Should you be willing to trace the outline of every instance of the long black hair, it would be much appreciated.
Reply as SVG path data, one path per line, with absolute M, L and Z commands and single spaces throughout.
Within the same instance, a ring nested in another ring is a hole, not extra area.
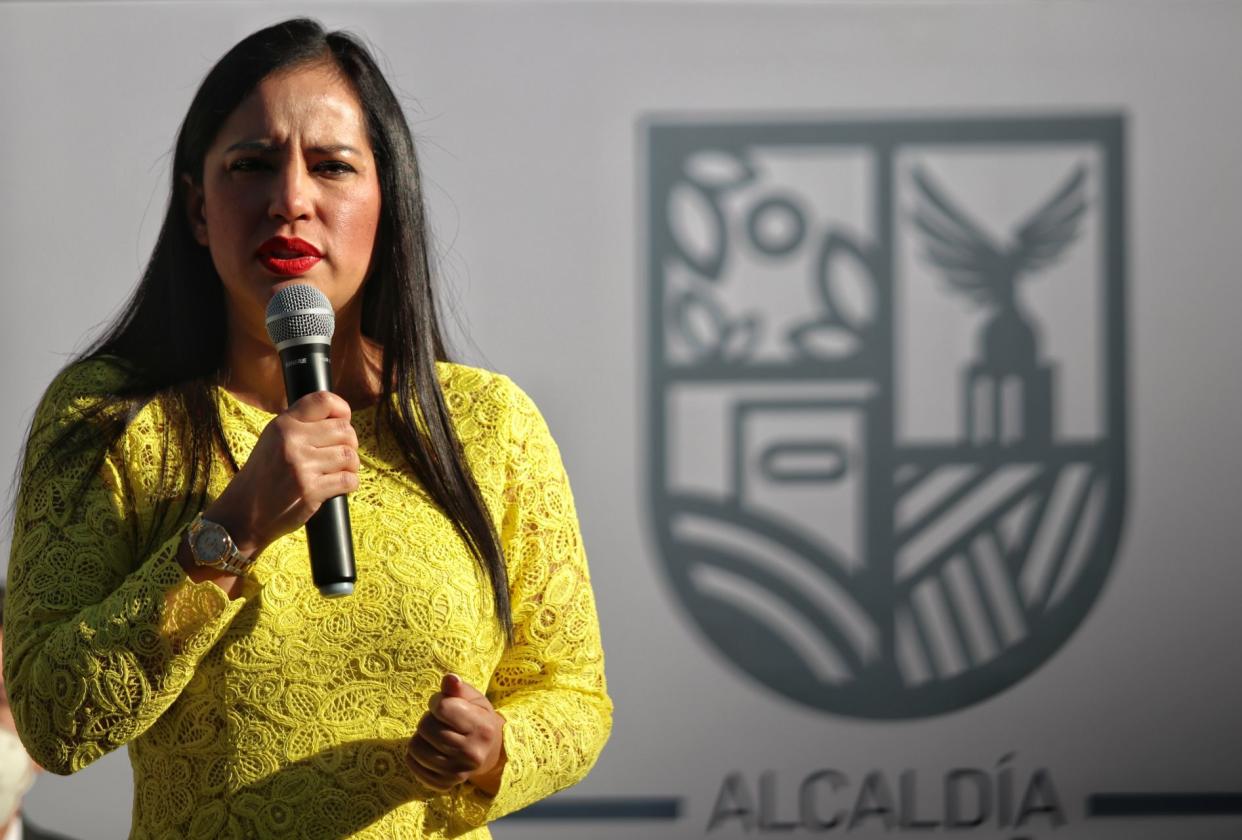
M 114 323 L 69 365 L 105 357 L 121 365 L 126 383 L 101 397 L 80 420 L 57 435 L 44 470 L 59 456 L 88 447 L 111 448 L 147 403 L 160 401 L 169 417 L 181 420 L 176 430 L 166 423 L 161 483 L 169 482 L 169 446 L 179 447 L 191 496 L 183 496 L 179 513 L 161 512 L 180 520 L 205 503 L 206 484 L 215 452 L 223 452 L 235 472 L 238 467 L 226 443 L 213 389 L 226 366 L 225 295 L 208 251 L 195 240 L 188 221 L 186 176 L 201 185 L 206 155 L 224 121 L 264 78 L 279 70 L 330 61 L 348 80 L 361 103 L 380 181 L 381 207 L 371 273 L 362 292 L 362 333 L 383 348 L 381 399 L 375 416 L 376 434 L 391 433 L 421 484 L 446 514 L 490 580 L 499 621 L 509 644 L 514 640 L 506 571 L 499 539 L 453 429 L 436 370 L 436 361 L 449 361 L 439 322 L 428 256 L 428 236 L 419 170 L 412 137 L 399 101 L 364 44 L 347 32 L 326 32 L 318 22 L 300 17 L 265 28 L 240 41 L 210 70 L 195 95 L 176 139 L 169 206 L 142 280 Z

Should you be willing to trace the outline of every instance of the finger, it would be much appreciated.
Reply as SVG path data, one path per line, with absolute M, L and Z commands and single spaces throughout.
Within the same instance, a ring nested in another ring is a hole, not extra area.
M 455 769 L 460 765 L 435 751 L 424 741 L 417 736 L 410 741 L 405 757 L 406 763 L 417 777 L 427 785 L 442 790 L 447 789 L 465 780 L 469 772 L 467 768 Z
M 468 742 L 468 737 L 452 729 L 432 715 L 428 714 L 423 716 L 416 730 L 416 735 L 420 737 L 440 753 L 447 755 L 463 755 Z
M 477 707 L 490 712 L 494 711 L 493 705 L 483 692 L 453 673 L 449 673 L 444 676 L 441 683 L 443 697 L 457 697 L 463 699 Z
M 441 691 L 430 696 L 428 703 L 428 711 L 435 714 L 440 704 L 449 699 L 457 699 L 462 700 L 476 707 L 489 711 L 495 711 L 487 697 L 463 682 L 462 685 L 472 692 L 469 699 L 455 696 L 451 691 Z
M 442 697 L 430 710 L 432 715 L 451 730 L 467 736 L 471 735 L 478 727 L 484 716 L 488 711 L 464 699 L 455 697 Z
M 349 419 L 340 417 L 332 417 L 310 422 L 293 421 L 295 428 L 290 430 L 289 435 L 299 446 L 308 449 L 328 448 L 345 445 L 357 450 L 358 444 L 357 434 Z
M 307 464 L 321 474 L 329 474 L 342 471 L 358 472 L 360 465 L 360 458 L 356 448 L 346 443 L 313 447 L 307 457 Z
M 450 770 L 472 774 L 496 761 L 502 742 L 502 720 L 494 713 L 487 713 L 492 715 L 492 720 L 482 721 L 471 735 L 463 735 L 449 728 L 431 715 L 425 715 L 416 732 L 415 738 L 444 758 L 434 758 L 432 766 L 442 771 Z
M 448 777 L 459 774 L 465 774 L 476 768 L 464 757 L 454 754 L 448 756 L 429 744 L 420 736 L 410 737 L 410 742 L 406 749 L 406 757 L 414 759 L 416 764 L 432 773 L 439 773 Z
M 477 764 L 461 753 L 457 751 L 442 752 L 424 739 L 420 734 L 411 738 L 407 747 L 408 754 L 412 757 L 422 766 L 432 771 L 450 776 L 455 774 L 472 772 L 477 768 Z
M 328 473 L 321 472 L 318 468 L 304 465 L 298 469 L 296 491 L 300 497 L 298 505 L 307 519 L 314 514 L 327 499 L 356 492 L 360 485 L 360 480 L 357 472 L 344 470 Z
M 483 693 L 456 674 L 450 673 L 442 677 L 441 690 L 446 696 L 455 696 L 471 701 L 484 700 L 488 709 L 492 708 Z
M 308 445 L 319 447 L 338 445 L 348 445 L 356 449 L 358 445 L 357 434 L 349 418 L 345 417 L 330 417 L 321 420 L 305 423 L 301 426 L 301 430 Z
M 407 755 L 406 761 L 416 779 L 427 787 L 438 792 L 446 792 L 461 782 L 461 778 L 441 774 L 426 768 L 416 762 Z
M 328 391 L 319 391 L 305 395 L 296 401 L 289 407 L 288 412 L 294 418 L 305 423 L 309 423 L 326 419 L 330 417 L 349 419 L 352 414 L 348 402 L 338 395 Z
M 361 484 L 357 471 L 341 471 L 317 475 L 309 479 L 307 487 L 303 495 L 303 501 L 307 504 L 317 507 L 328 499 L 338 496 L 356 492 Z

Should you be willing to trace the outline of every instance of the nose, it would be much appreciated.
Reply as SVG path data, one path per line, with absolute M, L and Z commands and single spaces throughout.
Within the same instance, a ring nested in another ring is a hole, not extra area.
M 276 178 L 272 178 L 272 193 L 269 208 L 269 216 L 287 222 L 310 219 L 313 204 L 310 193 L 313 188 L 313 184 L 299 156 L 292 156 L 281 166 Z

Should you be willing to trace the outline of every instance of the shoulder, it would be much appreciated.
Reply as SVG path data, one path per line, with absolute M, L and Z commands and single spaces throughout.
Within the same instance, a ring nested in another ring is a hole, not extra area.
M 437 367 L 445 400 L 460 433 L 481 427 L 491 428 L 512 443 L 520 444 L 530 437 L 542 438 L 549 435 L 544 418 L 532 398 L 506 374 L 456 363 L 438 362 Z
M 57 413 L 73 407 L 83 408 L 117 394 L 130 380 L 125 368 L 120 360 L 110 357 L 96 357 L 73 362 L 59 372 L 48 387 L 41 402 L 41 411 L 50 410 Z
M 33 480 L 39 475 L 33 470 L 96 469 L 102 462 L 110 462 L 118 469 L 134 455 L 149 468 L 160 469 L 162 463 L 147 456 L 152 452 L 160 453 L 164 444 L 167 414 L 157 397 L 144 394 L 127 364 L 116 357 L 96 357 L 73 362 L 60 371 L 47 388 L 30 424 L 25 449 L 23 476 Z
M 508 375 L 482 368 L 452 362 L 436 362 L 443 394 L 451 412 L 456 415 L 468 410 L 480 419 L 492 412 L 507 414 L 524 411 L 533 408 L 533 403 L 528 395 Z
M 36 410 L 30 430 L 30 442 L 35 448 L 61 439 L 60 434 L 70 429 L 83 430 L 93 425 L 105 425 L 119 418 L 110 415 L 109 409 L 121 410 L 117 398 L 130 380 L 122 363 L 110 358 L 92 358 L 71 363 L 57 374 L 46 390 Z
M 447 398 L 452 393 L 456 399 L 493 399 L 503 397 L 510 387 L 516 387 L 505 374 L 483 368 L 452 362 L 436 362 L 436 368 L 443 392 Z

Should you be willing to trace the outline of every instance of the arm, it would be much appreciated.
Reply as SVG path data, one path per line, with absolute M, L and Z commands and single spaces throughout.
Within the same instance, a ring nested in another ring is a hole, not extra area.
M 105 388 L 106 363 L 86 363 L 63 373 L 53 384 L 36 414 L 16 507 L 3 641 L 5 677 L 17 726 L 29 753 L 42 765 L 56 773 L 71 773 L 143 733 L 176 699 L 208 649 L 220 638 L 246 599 L 230 600 L 217 584 L 189 580 L 178 562 L 182 528 L 147 547 L 144 542 L 122 459 L 116 451 L 106 453 L 99 467 L 99 453 L 89 451 L 57 461 L 55 470 L 33 468 L 54 443 L 58 432 L 77 419 L 92 399 L 82 396 Z M 143 439 L 158 447 L 158 434 Z
M 603 651 L 593 593 L 572 495 L 558 450 L 541 415 L 529 397 L 509 382 L 510 457 L 501 538 L 509 574 L 516 642 L 502 655 L 486 694 L 503 719 L 503 763 L 497 779 L 477 780 L 496 792 L 493 797 L 472 782 L 453 789 L 454 811 L 470 825 L 480 825 L 526 806 L 583 779 L 600 754 L 611 730 L 612 704 L 606 692 Z

